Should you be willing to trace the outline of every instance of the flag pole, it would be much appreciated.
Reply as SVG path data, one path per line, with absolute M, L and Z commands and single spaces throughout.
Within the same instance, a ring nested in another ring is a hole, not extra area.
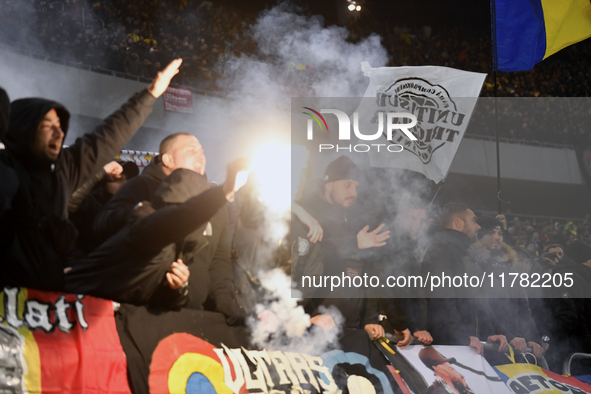
M 494 68 L 493 71 L 494 95 L 495 101 L 495 127 L 496 153 L 497 175 L 497 191 L 498 213 L 501 214 L 502 212 L 501 187 L 500 162 L 500 145 L 499 140 L 498 119 L 497 96 L 497 82 L 496 71 Z
M 491 10 L 491 39 L 493 70 L 493 89 L 495 101 L 495 127 L 496 153 L 497 175 L 497 191 L 498 213 L 502 214 L 501 186 L 500 165 L 500 146 L 499 141 L 498 118 L 497 97 L 498 99 L 497 88 L 497 75 L 496 75 L 498 55 L 496 45 L 497 45 L 496 38 L 496 9 L 495 0 L 491 0 L 490 4 Z

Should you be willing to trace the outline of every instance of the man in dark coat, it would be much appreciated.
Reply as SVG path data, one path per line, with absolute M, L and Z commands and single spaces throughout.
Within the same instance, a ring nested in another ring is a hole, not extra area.
M 180 59 L 172 62 L 146 89 L 133 97 L 92 132 L 80 138 L 70 147 L 62 150 L 62 144 L 68 130 L 69 112 L 59 103 L 39 98 L 21 99 L 13 102 L 9 129 L 5 139 L 6 151 L 0 151 L 2 161 L 14 169 L 19 179 L 19 188 L 13 200 L 11 209 L 4 213 L 0 221 L 0 238 L 8 241 L 1 254 L 6 254 L 0 276 L 0 284 L 31 287 L 43 290 L 63 290 L 63 271 L 66 265 L 66 255 L 76 238 L 76 230 L 68 219 L 67 206 L 71 194 L 113 157 L 133 135 L 151 112 L 154 100 L 164 92 L 181 63 Z
M 177 309 L 188 304 L 188 290 L 193 292 L 191 306 L 197 309 L 202 309 L 207 296 L 211 294 L 220 312 L 230 311 L 232 273 L 229 261 L 229 250 L 219 251 L 217 245 L 221 242 L 212 238 L 214 230 L 219 238 L 223 237 L 224 214 L 215 218 L 226 202 L 226 198 L 234 189 L 236 174 L 242 169 L 234 162 L 228 166 L 228 181 L 221 187 L 210 188 L 204 177 L 190 170 L 178 169 L 165 179 L 155 193 L 154 205 L 157 210 L 127 225 L 76 265 L 66 274 L 66 291 L 97 296 L 135 305 L 145 305 L 168 309 Z M 178 282 L 171 275 L 184 279 L 187 273 L 179 263 L 175 271 L 174 262 L 180 263 L 182 259 L 194 272 L 195 285 L 188 289 L 177 286 Z M 227 260 L 215 259 L 215 253 L 227 254 Z M 227 281 L 219 280 L 226 277 Z M 212 247 L 208 248 L 211 240 Z
M 427 222 L 427 213 L 423 205 L 415 200 L 409 198 L 403 200 L 399 205 L 393 228 L 393 236 L 386 246 L 380 250 L 380 257 L 371 265 L 372 274 L 384 279 L 389 276 L 420 276 L 420 254 L 418 242 Z M 396 345 L 402 348 L 409 346 L 415 336 L 420 342 L 429 345 L 432 341 L 432 337 L 426 329 L 426 301 L 422 295 L 422 288 L 390 288 L 386 291 L 391 294 L 393 298 L 379 298 L 379 310 L 387 317 L 387 321 L 396 332 L 405 338 Z M 384 295 L 383 289 L 375 289 L 383 297 Z
M 93 224 L 96 216 L 122 185 L 139 174 L 139 168 L 135 163 L 130 161 L 124 162 L 113 161 L 106 164 L 100 173 L 95 175 L 82 186 L 74 192 L 68 204 L 68 210 L 70 219 L 75 226 L 79 234 L 74 247 L 69 253 L 70 265 L 74 265 L 77 261 L 86 256 L 95 248 L 100 245 L 100 242 L 93 232 Z
M 104 241 L 121 229 L 129 220 L 142 216 L 154 197 L 154 193 L 162 181 L 176 169 L 183 168 L 191 170 L 202 175 L 205 175 L 206 158 L 202 146 L 194 135 L 184 133 L 177 133 L 168 136 L 162 141 L 159 148 L 160 152 L 144 170 L 141 175 L 127 182 L 109 201 L 95 219 L 94 228 L 94 233 L 100 240 Z
M 563 362 L 570 350 L 569 342 L 575 338 L 574 334 L 579 322 L 579 317 L 573 299 L 561 297 L 559 289 L 545 287 L 530 287 L 526 289 L 533 318 L 542 340 L 542 345 L 545 351 L 544 356 L 552 372 L 562 373 Z M 548 264 L 537 262 L 533 264 L 531 256 L 525 249 L 516 249 L 523 271 L 531 275 L 538 275 L 544 280 L 551 274 L 554 266 L 552 262 Z
M 571 298 L 577 312 L 578 320 L 578 324 L 568 339 L 568 352 L 591 353 L 591 248 L 588 244 L 581 240 L 574 240 L 568 244 L 564 251 L 564 255 L 558 264 L 553 268 L 553 275 L 561 275 L 563 279 L 563 287 L 556 289 L 555 297 Z M 590 367 L 588 360 L 583 369 L 578 365 L 574 365 L 571 371 L 573 375 L 589 371 Z M 565 286 L 567 274 L 572 279 L 573 285 L 569 287 Z
M 427 278 L 427 275 L 441 277 L 443 273 L 448 276 L 463 276 L 470 273 L 473 265 L 467 258 L 467 252 L 469 247 L 476 238 L 480 227 L 477 223 L 477 218 L 473 211 L 468 205 L 461 203 L 448 203 L 443 209 L 440 215 L 442 230 L 434 234 L 424 254 L 422 268 L 422 276 Z M 475 348 L 479 354 L 483 354 L 483 348 L 479 338 L 479 328 L 484 322 L 477 323 L 477 310 L 480 304 L 474 297 L 472 289 L 463 287 L 456 288 L 448 287 L 434 295 L 426 293 L 427 301 L 427 309 L 428 319 L 427 328 L 433 339 L 433 344 L 442 345 L 456 345 L 471 346 Z M 513 340 L 502 334 L 509 333 L 494 317 L 493 311 L 487 311 L 490 322 L 494 327 L 496 334 L 488 337 L 488 341 L 499 342 L 499 351 L 504 351 L 507 347 L 507 339 Z
M 0 161 L 0 179 L 2 180 L 0 183 L 0 218 L 5 211 L 11 208 L 12 200 L 18 188 L 18 178 L 15 171 L 2 161 Z M 3 141 L 9 126 L 10 112 L 10 103 L 8 95 L 4 89 L 0 88 L 0 142 Z M 4 241 L 0 241 L 0 254 L 3 248 L 1 244 Z M 2 255 L 0 255 L 0 260 L 2 260 Z
M 499 286 L 485 289 L 491 295 L 487 300 L 496 317 L 515 337 L 510 343 L 516 350 L 523 351 L 527 347 L 532 348 L 536 358 L 543 355 L 542 341 L 532 316 L 525 290 L 520 287 L 503 288 Z M 511 273 L 515 273 L 514 267 L 518 265 L 518 253 L 503 242 L 503 225 L 497 218 L 482 216 L 476 221 L 481 228 L 478 234 L 478 240 L 469 247 L 468 251 L 469 259 L 480 267 L 483 272 L 492 273 L 496 279 L 503 273 L 509 278 Z
M 302 275 L 314 275 L 319 273 L 323 275 L 354 278 L 363 276 L 363 260 L 362 249 L 384 246 L 389 236 L 389 230 L 380 234 L 383 224 L 369 233 L 369 226 L 363 227 L 353 222 L 350 211 L 357 199 L 357 188 L 361 179 L 361 171 L 348 157 L 342 156 L 328 165 L 323 180 L 310 185 L 300 205 L 319 222 L 323 230 L 323 241 L 311 245 L 307 238 L 308 226 L 300 225 L 292 225 L 292 238 L 297 244 L 291 249 L 297 251 L 298 259 L 293 268 L 297 278 Z M 354 329 L 365 328 L 374 337 L 383 336 L 383 329 L 378 325 L 377 312 L 368 314 L 362 288 L 354 288 L 341 287 L 328 294 L 326 287 L 322 293 L 316 293 L 315 298 L 306 299 L 305 308 L 312 317 L 311 322 L 327 329 L 335 324 L 331 317 L 321 313 L 321 307 L 335 306 L 344 317 L 345 327 Z M 299 220 L 294 217 L 292 221 Z

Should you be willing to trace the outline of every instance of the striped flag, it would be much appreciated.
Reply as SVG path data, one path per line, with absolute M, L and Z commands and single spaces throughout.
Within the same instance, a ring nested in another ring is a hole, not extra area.
M 591 37 L 591 2 L 587 0 L 491 0 L 492 19 L 493 65 L 495 70 L 504 71 L 527 71 L 532 70 L 535 64 L 566 47 Z

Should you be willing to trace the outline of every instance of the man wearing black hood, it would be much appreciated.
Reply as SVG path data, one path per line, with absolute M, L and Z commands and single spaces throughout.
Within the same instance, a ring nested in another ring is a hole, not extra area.
M 11 208 L 12 200 L 18 188 L 18 178 L 15 171 L 0 160 L 0 179 L 2 180 L 0 183 L 0 219 L 5 211 Z M 9 125 L 10 113 L 10 102 L 7 94 L 4 89 L 0 88 L 0 141 L 3 141 Z M 0 250 L 2 250 L 2 246 L 0 246 Z
M 226 270 L 231 286 L 232 276 L 231 265 L 212 267 L 213 255 L 217 252 L 216 243 L 212 238 L 214 228 L 217 232 L 225 213 L 223 209 L 227 198 L 235 191 L 236 174 L 245 168 L 243 159 L 228 165 L 227 181 L 223 186 L 210 188 L 205 177 L 187 169 L 178 169 L 165 179 L 155 193 L 153 204 L 158 210 L 128 224 L 116 234 L 96 249 L 86 258 L 82 260 L 66 274 L 65 291 L 92 295 L 134 305 L 145 305 L 166 309 L 177 309 L 190 303 L 186 295 L 191 294 L 190 304 L 196 309 L 202 309 L 208 295 L 212 295 L 218 311 L 225 313 L 228 318 L 233 312 L 227 304 L 232 301 L 231 287 L 210 276 L 211 270 Z M 167 276 L 174 274 L 180 276 L 172 265 L 180 259 L 194 271 L 194 284 L 179 288 Z
M 150 113 L 156 98 L 164 92 L 173 76 L 177 73 L 182 59 L 177 59 L 158 75 L 147 89 L 134 96 L 92 132 L 80 138 L 71 146 L 62 150 L 62 145 L 68 129 L 69 113 L 60 103 L 38 98 L 20 99 L 12 103 L 9 129 L 5 139 L 6 150 L 2 152 L 1 160 L 16 171 L 20 184 L 11 208 L 0 219 L 0 239 L 8 240 L 2 255 L 6 254 L 0 274 L 0 285 L 11 285 L 58 291 L 63 289 L 63 273 L 66 263 L 66 255 L 76 238 L 76 229 L 68 219 L 67 207 L 71 194 L 112 158 L 134 134 Z

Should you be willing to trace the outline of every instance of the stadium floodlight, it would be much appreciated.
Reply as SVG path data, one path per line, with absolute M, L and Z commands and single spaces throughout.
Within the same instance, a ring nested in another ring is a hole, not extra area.
M 356 11 L 360 12 L 359 11 L 361 10 L 361 6 L 359 5 L 356 6 Z
M 348 8 L 350 11 L 354 11 L 355 9 L 355 5 L 351 4 L 348 6 Z

